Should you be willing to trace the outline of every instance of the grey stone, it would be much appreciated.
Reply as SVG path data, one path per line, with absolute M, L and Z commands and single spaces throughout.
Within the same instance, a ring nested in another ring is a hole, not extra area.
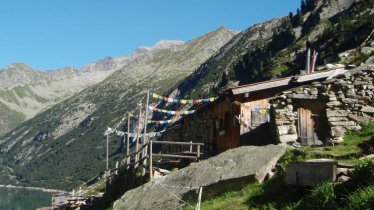
M 372 47 L 362 47 L 360 51 L 362 52 L 360 53 L 367 55 L 371 54 L 374 50 L 374 48 Z
M 328 121 L 332 122 L 341 121 L 347 121 L 349 120 L 345 117 L 332 117 L 328 118 Z
M 349 98 L 345 98 L 341 100 L 343 101 L 343 102 L 348 104 L 352 104 L 357 103 L 358 100 L 356 99 Z
M 287 125 L 281 125 L 283 126 L 278 126 L 278 133 L 281 135 L 288 134 L 289 130 L 289 126 Z
M 372 154 L 359 158 L 359 160 L 372 159 L 374 158 L 374 154 Z
M 326 105 L 329 107 L 333 107 L 340 106 L 343 104 L 341 102 L 337 101 L 330 101 L 332 102 L 328 102 Z
M 365 106 L 363 107 L 362 107 L 361 111 L 367 113 L 374 113 L 374 107 L 370 106 Z
M 292 142 L 297 140 L 298 139 L 298 135 L 296 134 L 289 134 L 285 135 L 281 135 L 279 138 L 280 142 L 283 143 Z
M 356 125 L 356 123 L 352 121 L 338 121 L 334 122 L 329 122 L 331 125 L 336 126 L 352 126 Z
M 348 116 L 349 112 L 348 114 L 348 111 L 344 110 L 327 110 L 326 113 L 327 117 L 343 117 Z
M 113 209 L 176 209 L 181 209 L 184 204 L 180 200 L 197 200 L 197 188 L 203 186 L 203 196 L 206 198 L 212 195 L 237 188 L 254 181 L 262 182 L 275 165 L 279 159 L 286 151 L 286 146 L 280 145 L 270 145 L 260 147 L 250 146 L 246 146 L 226 151 L 219 155 L 182 169 L 171 173 L 159 180 L 149 182 L 135 189 L 128 191 L 119 199 L 113 204 Z
M 336 127 L 332 127 L 331 130 L 331 136 L 335 137 L 339 137 L 344 135 L 344 132 L 347 130 L 341 126 L 334 126 Z
M 303 162 L 290 163 L 287 167 L 286 170 L 285 182 L 290 185 L 309 186 L 314 186 L 324 182 L 334 182 L 336 179 L 337 170 L 336 166 L 337 162 L 333 160 L 327 159 L 317 159 L 313 160 L 310 160 Z
M 368 58 L 365 62 L 365 64 L 373 64 L 374 62 L 374 56 L 372 56 Z
M 350 114 L 349 113 L 348 118 L 355 121 L 356 122 L 361 123 L 369 121 L 370 119 L 366 117 L 359 116 L 356 114 Z
M 338 165 L 337 172 L 337 177 L 341 176 L 345 175 L 343 176 L 348 176 L 349 170 L 349 168 L 340 168 Z
M 341 176 L 339 176 L 337 180 L 337 182 L 345 182 L 349 180 L 351 178 L 349 176 L 343 175 Z

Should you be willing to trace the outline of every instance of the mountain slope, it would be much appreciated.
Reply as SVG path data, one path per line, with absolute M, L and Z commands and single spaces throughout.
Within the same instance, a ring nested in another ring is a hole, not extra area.
M 359 47 L 374 28 L 374 21 L 373 0 L 339 0 L 335 1 L 317 0 L 308 0 L 309 5 L 300 9 L 297 14 L 291 14 L 286 17 L 275 19 L 257 24 L 238 34 L 216 54 L 208 60 L 196 71 L 185 80 L 176 88 L 182 96 L 188 96 L 195 97 L 201 95 L 211 95 L 216 94 L 228 87 L 256 82 L 276 77 L 298 74 L 301 69 L 305 69 L 306 41 L 308 40 L 318 53 L 317 65 L 322 65 L 332 62 L 342 62 L 339 54 L 353 48 Z M 343 62 L 358 65 L 371 56 L 362 53 L 353 53 L 350 59 Z
M 63 69 L 51 71 L 40 71 L 32 68 L 22 63 L 15 63 L 8 66 L 0 71 L 0 110 L 1 114 L 0 121 L 0 136 L 26 120 L 31 118 L 40 112 L 84 89 L 103 80 L 116 70 L 126 65 L 131 58 L 126 56 L 117 58 L 108 58 L 95 62 L 91 63 L 80 69 L 69 67 Z
M 65 189 L 70 189 L 83 181 L 87 181 L 95 176 L 104 169 L 105 163 L 104 132 L 108 126 L 112 127 L 119 122 L 126 112 L 134 109 L 138 101 L 144 97 L 144 90 L 151 87 L 156 91 L 165 92 L 178 83 L 182 79 L 190 74 L 237 33 L 224 28 L 220 28 L 186 43 L 171 41 L 161 41 L 154 48 L 142 47 L 135 52 L 136 58 L 131 61 L 123 68 L 115 72 L 102 82 L 86 89 L 24 123 L 0 139 L 0 157 L 2 168 L 0 182 L 29 184 L 31 185 Z M 119 157 L 121 149 L 121 138 L 111 137 L 110 145 L 111 161 Z

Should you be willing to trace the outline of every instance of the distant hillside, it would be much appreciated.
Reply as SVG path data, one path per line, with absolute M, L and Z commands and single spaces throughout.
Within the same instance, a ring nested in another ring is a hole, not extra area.
M 106 58 L 99 61 L 88 64 L 81 69 L 77 69 L 73 67 L 67 67 L 62 69 L 51 71 L 42 71 L 34 69 L 22 63 L 15 63 L 10 65 L 5 68 L 0 70 L 0 136 L 14 128 L 18 125 L 26 120 L 31 118 L 40 112 L 84 89 L 103 80 L 116 70 L 126 65 L 132 58 L 125 56 L 117 58 Z
M 70 189 L 81 183 L 85 182 L 98 175 L 105 167 L 105 139 L 103 135 L 108 126 L 112 127 L 119 122 L 126 112 L 133 110 L 140 99 L 144 99 L 144 89 L 151 88 L 158 92 L 166 92 L 184 78 L 189 75 L 233 37 L 236 33 L 222 27 L 216 30 L 185 43 L 178 41 L 162 41 L 156 44 L 153 48 L 145 47 L 140 48 L 135 52 L 136 58 L 131 60 L 126 66 L 115 72 L 99 84 L 91 86 L 70 98 L 61 102 L 22 124 L 0 139 L 0 165 L 2 172 L 0 176 L 0 183 L 18 183 L 55 188 Z M 121 156 L 121 139 L 117 137 L 110 137 L 110 156 L 111 162 Z
M 291 13 L 287 16 L 257 24 L 238 34 L 224 46 L 216 54 L 201 65 L 199 69 L 187 78 L 176 88 L 181 95 L 195 97 L 202 95 L 214 95 L 228 87 L 250 83 L 293 74 L 298 74 L 300 70 L 305 69 L 306 47 L 307 39 L 318 53 L 317 65 L 340 62 L 350 64 L 359 65 L 373 54 L 363 54 L 360 50 L 351 54 L 349 59 L 343 59 L 339 54 L 350 49 L 359 47 L 374 28 L 374 0 L 308 0 L 295 15 Z

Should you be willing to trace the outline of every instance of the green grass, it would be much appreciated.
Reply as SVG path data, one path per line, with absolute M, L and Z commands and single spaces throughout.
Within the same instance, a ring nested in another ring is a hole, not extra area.
M 365 142 L 370 142 L 374 135 L 374 123 L 368 123 L 362 125 L 362 130 L 358 131 L 348 131 L 344 137 L 343 143 L 339 145 L 322 147 L 305 147 L 301 149 L 306 155 L 307 157 L 312 158 L 330 158 L 345 162 L 356 163 L 358 157 L 362 156 L 365 154 L 369 154 L 374 151 L 370 151 L 370 145 L 366 145 Z
M 262 188 L 260 184 L 256 183 L 253 183 L 246 186 L 246 187 L 239 191 L 233 191 L 227 192 L 220 196 L 202 203 L 201 208 L 202 209 L 207 210 L 218 209 L 248 209 L 246 202 L 249 198 L 256 196 L 260 194 L 261 194 Z M 195 205 L 194 203 L 190 203 L 191 206 L 186 207 L 185 210 L 193 210 L 196 208 L 190 207 Z
M 346 208 L 343 209 L 369 209 L 373 208 L 374 204 L 374 185 L 369 185 L 371 186 L 367 186 L 360 189 L 347 196 L 346 203 L 348 204 Z
M 275 68 L 271 70 L 270 69 L 271 75 L 276 75 L 283 72 L 288 70 L 289 68 L 289 67 L 285 65 L 281 65 L 279 66 L 278 66 Z
M 202 202 L 201 209 L 207 210 L 222 209 L 296 209 L 304 210 L 307 209 L 371 209 L 374 205 L 374 184 L 366 182 L 368 169 L 369 165 L 374 165 L 374 159 L 361 161 L 358 161 L 357 158 L 373 152 L 374 122 L 362 125 L 362 131 L 347 131 L 344 140 L 344 144 L 340 145 L 324 147 L 310 147 L 288 150 L 278 163 L 278 172 L 275 177 L 266 181 L 262 184 L 256 183 L 251 183 L 240 190 L 227 192 L 217 197 L 212 198 Z M 339 185 L 335 185 L 331 183 L 324 183 L 312 188 L 297 188 L 293 186 L 286 186 L 284 183 L 284 172 L 286 167 L 290 162 L 299 161 L 320 157 L 329 158 L 351 162 L 356 164 L 356 169 L 350 181 Z M 189 207 L 183 208 L 186 210 L 191 210 L 195 208 Z M 197 203 L 189 203 L 193 206 Z

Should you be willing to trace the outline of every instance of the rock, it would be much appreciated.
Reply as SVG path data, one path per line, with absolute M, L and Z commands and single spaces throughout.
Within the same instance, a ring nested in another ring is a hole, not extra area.
M 347 121 L 349 120 L 345 117 L 331 117 L 327 119 L 331 122 L 342 121 Z
M 357 103 L 357 99 L 348 98 L 344 98 L 343 100 L 342 98 L 343 103 L 349 104 L 353 104 Z
M 350 114 L 349 113 L 348 118 L 355 121 L 356 122 L 361 123 L 369 121 L 369 118 L 365 117 L 359 116 L 356 114 Z
M 139 187 L 126 192 L 123 196 L 114 203 L 113 209 L 181 209 L 184 204 L 181 200 L 197 200 L 197 190 L 201 185 L 203 188 L 203 196 L 206 198 L 225 191 L 239 188 L 248 183 L 255 181 L 262 182 L 275 165 L 279 159 L 286 151 L 286 146 L 278 145 L 269 145 L 260 147 L 252 146 L 245 146 L 223 152 L 219 155 L 200 162 L 196 164 L 171 173 L 162 179 L 149 182 Z
M 345 182 L 349 180 L 351 178 L 349 176 L 343 175 L 341 176 L 339 176 L 337 180 L 337 182 Z
M 374 50 L 374 48 L 372 47 L 362 47 L 360 51 L 362 52 L 360 53 L 367 55 L 371 54 Z
M 291 123 L 290 128 L 288 132 L 290 134 L 296 134 L 297 132 L 296 127 L 293 123 L 292 125 Z
M 333 126 L 355 126 L 356 124 L 355 122 L 351 121 L 337 121 L 335 122 L 328 122 Z
M 280 126 L 276 126 L 278 127 L 278 131 L 279 135 L 281 135 L 288 134 L 289 130 L 289 126 L 287 125 L 284 125 Z
M 314 186 L 324 182 L 334 182 L 336 179 L 336 166 L 337 162 L 333 160 L 327 159 L 315 159 L 302 162 L 297 162 L 291 163 L 287 166 L 286 171 L 285 182 L 290 185 L 307 186 Z
M 328 102 L 326 105 L 329 107 L 334 107 L 342 105 L 341 102 L 337 101 L 330 101 L 332 102 Z
M 348 114 L 348 111 L 344 110 L 328 110 L 327 109 L 326 114 L 328 118 L 331 117 L 344 117 L 348 116 L 349 112 Z
M 370 159 L 374 158 L 374 154 L 372 154 L 359 158 L 359 160 Z
M 348 176 L 348 170 L 350 169 L 346 168 L 337 168 L 337 177 L 338 177 L 343 175 Z
M 280 142 L 283 143 L 292 142 L 297 140 L 298 139 L 298 135 L 296 134 L 289 134 L 285 135 L 281 135 L 279 138 Z
M 370 106 L 363 106 L 361 110 L 362 112 L 369 113 L 374 113 L 374 107 Z
M 372 56 L 368 58 L 365 62 L 365 64 L 373 64 L 374 62 L 374 56 Z

